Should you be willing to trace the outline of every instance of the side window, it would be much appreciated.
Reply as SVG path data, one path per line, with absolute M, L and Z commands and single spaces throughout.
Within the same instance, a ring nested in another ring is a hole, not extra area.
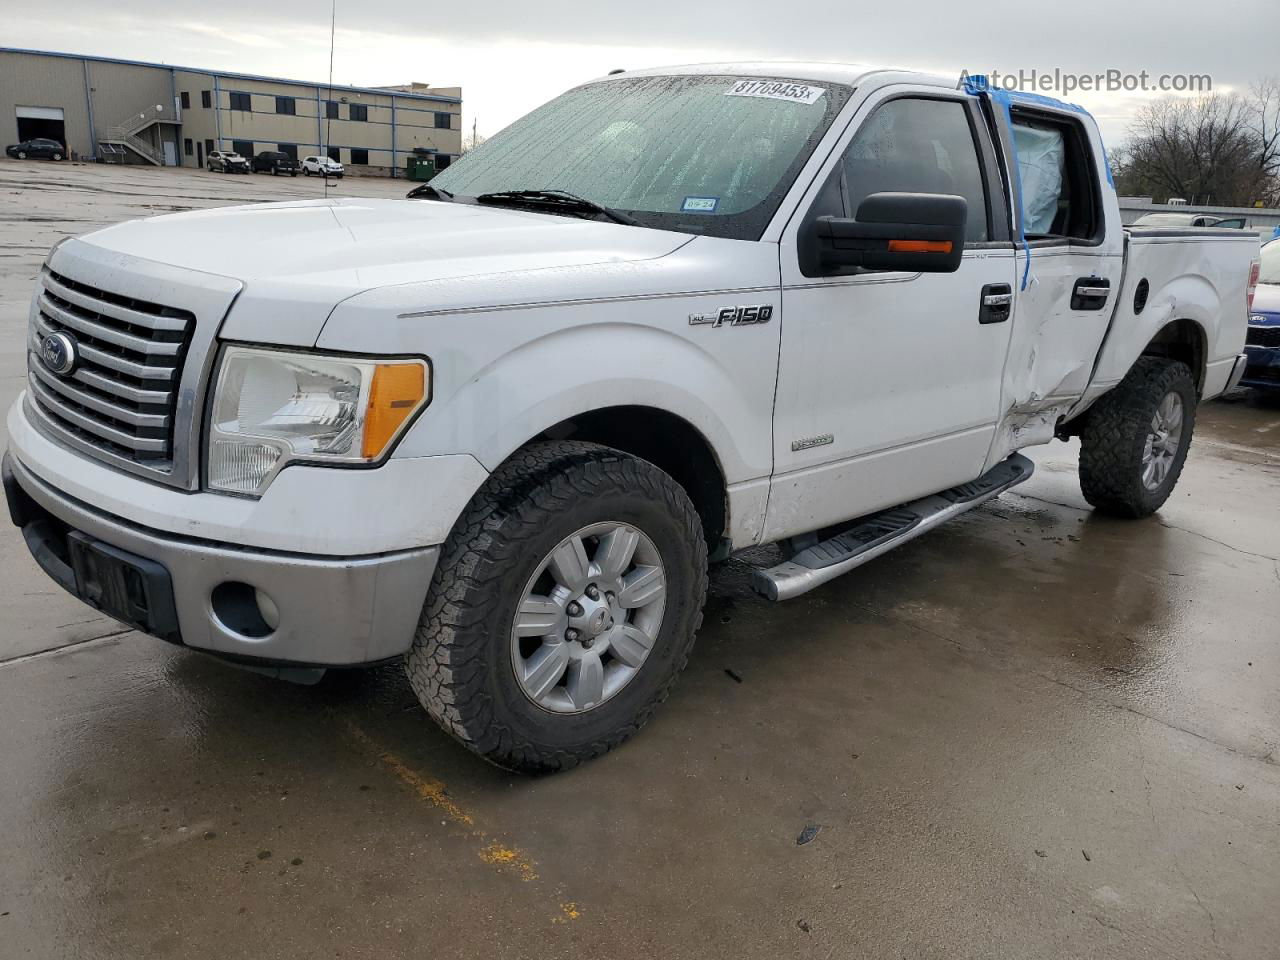
M 855 216 L 860 203 L 869 195 L 882 192 L 903 192 L 960 195 L 968 201 L 967 242 L 978 243 L 989 240 L 988 201 L 968 112 L 960 101 L 905 98 L 883 104 L 863 123 L 842 158 L 848 216 Z
M 1078 122 L 1064 117 L 1015 108 L 1012 117 L 1012 134 L 1021 188 L 1024 230 L 1029 239 L 1071 239 L 1089 241 L 1098 240 L 1103 224 L 1095 167 L 1090 154 L 1088 137 Z

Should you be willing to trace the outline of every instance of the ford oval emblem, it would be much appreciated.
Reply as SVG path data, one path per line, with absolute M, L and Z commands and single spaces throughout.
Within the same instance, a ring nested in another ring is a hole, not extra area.
M 50 371 L 60 376 L 64 376 L 70 373 L 75 366 L 78 359 L 75 340 L 63 333 L 55 333 L 45 336 L 41 344 L 41 355 L 45 365 Z

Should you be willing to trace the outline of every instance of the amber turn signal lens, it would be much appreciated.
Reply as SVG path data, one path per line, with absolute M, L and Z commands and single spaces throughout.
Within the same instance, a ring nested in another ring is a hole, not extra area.
M 379 364 L 376 368 L 369 393 L 361 455 L 367 459 L 375 459 L 383 453 L 405 423 L 420 407 L 425 399 L 426 387 L 426 369 L 422 363 L 402 363 L 398 364 Z
M 889 252 L 908 253 L 939 253 L 948 254 L 952 252 L 952 241 L 924 241 L 902 240 L 889 240 L 888 247 Z

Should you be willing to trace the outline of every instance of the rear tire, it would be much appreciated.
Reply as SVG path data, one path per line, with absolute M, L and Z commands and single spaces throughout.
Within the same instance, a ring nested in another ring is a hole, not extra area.
M 579 441 L 531 444 L 498 468 L 472 500 L 444 546 L 406 667 L 413 689 L 430 715 L 464 746 L 502 768 L 529 773 L 563 770 L 606 752 L 638 731 L 668 694 L 691 652 L 707 588 L 707 553 L 699 518 L 684 490 L 655 465 L 606 447 Z M 566 551 L 582 563 L 565 562 Z
M 1100 512 L 1127 518 L 1150 516 L 1166 502 L 1180 477 L 1193 435 L 1197 398 L 1195 381 L 1189 368 L 1181 362 L 1155 357 L 1141 357 L 1120 384 L 1102 397 L 1088 413 L 1088 421 L 1081 434 L 1080 481 L 1083 497 Z
M 63 160 L 63 155 L 59 152 L 54 152 L 51 157 L 54 162 Z

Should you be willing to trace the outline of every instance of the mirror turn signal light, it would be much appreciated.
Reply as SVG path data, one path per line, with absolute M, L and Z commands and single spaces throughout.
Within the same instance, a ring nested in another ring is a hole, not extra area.
M 928 253 L 951 254 L 953 246 L 951 241 L 903 240 L 888 240 L 888 252 L 905 253 Z

